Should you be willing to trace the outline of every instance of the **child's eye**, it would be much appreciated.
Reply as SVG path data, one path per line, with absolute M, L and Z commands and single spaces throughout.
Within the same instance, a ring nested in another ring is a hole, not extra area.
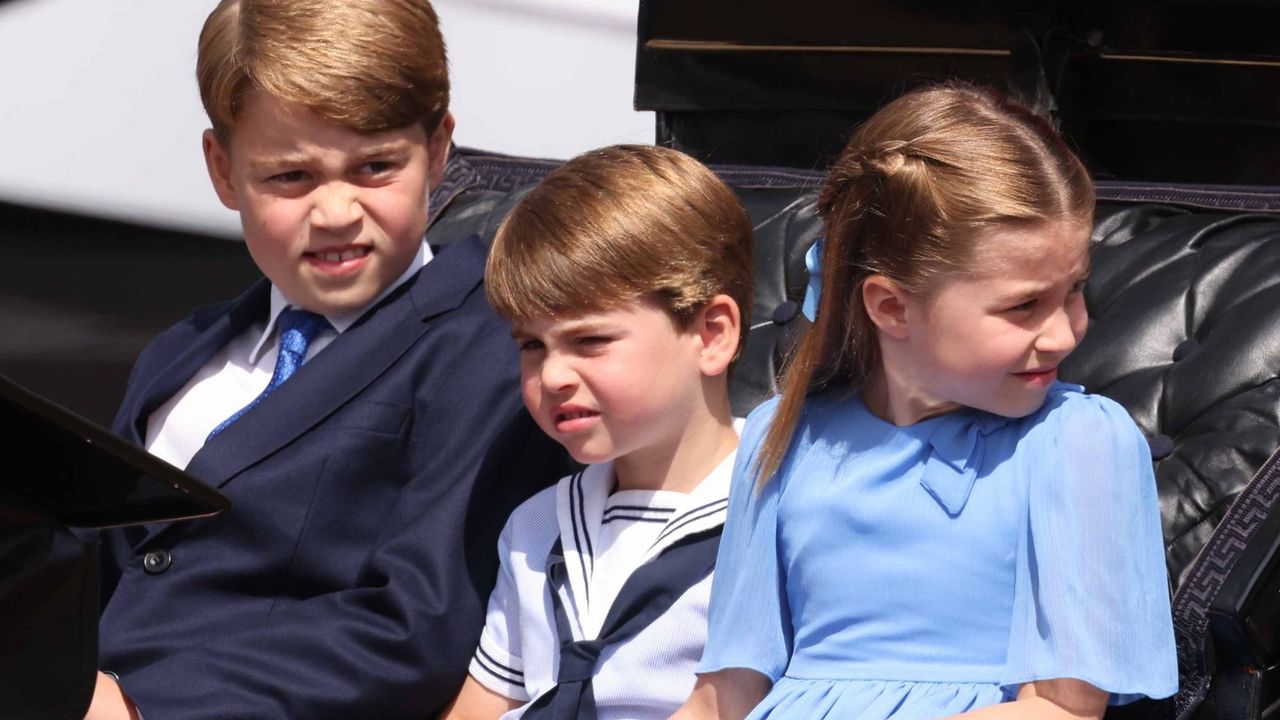
M 533 339 L 517 340 L 518 350 L 523 353 L 539 350 L 543 348 L 543 344 L 541 341 Z
M 1071 294 L 1078 294 L 1084 291 L 1087 280 L 1086 278 L 1082 278 L 1074 283 L 1070 289 Z
M 395 170 L 398 166 L 396 163 L 388 160 L 374 160 L 362 164 L 359 168 L 359 174 L 369 176 L 380 176 Z
M 382 159 L 384 160 L 370 160 L 363 164 L 356 171 L 359 176 L 369 178 L 380 178 L 395 172 L 403 164 L 396 160 Z
M 589 349 L 601 349 L 612 341 L 612 338 L 605 336 L 584 336 L 577 339 L 577 344 L 582 347 Z
M 1024 312 L 1029 311 L 1035 307 L 1036 301 L 1037 300 L 1031 299 L 1010 307 L 1006 308 L 1006 312 Z
M 303 171 L 297 170 L 293 170 L 275 174 L 269 177 L 268 181 L 275 183 L 286 184 L 298 183 L 306 179 L 306 175 Z

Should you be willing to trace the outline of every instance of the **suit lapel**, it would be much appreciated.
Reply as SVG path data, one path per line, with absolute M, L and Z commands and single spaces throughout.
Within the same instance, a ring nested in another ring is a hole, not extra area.
M 338 337 L 267 398 L 204 445 L 188 464 L 186 471 L 214 488 L 222 488 L 246 469 L 252 467 L 304 434 L 354 397 L 389 368 L 430 329 L 431 319 L 462 304 L 481 282 L 486 249 L 477 236 L 450 247 Z M 147 542 L 165 529 L 168 525 L 149 526 Z
M 458 306 L 481 281 L 485 248 L 478 242 L 467 241 L 426 265 L 417 275 L 385 299 L 304 366 L 290 380 L 208 443 L 193 458 L 187 470 L 215 487 L 222 487 L 244 469 L 253 465 L 298 438 L 349 401 L 396 362 L 430 327 L 429 319 Z
M 212 356 L 243 331 L 255 320 L 266 316 L 269 302 L 270 283 L 263 279 L 230 303 L 198 313 L 190 320 L 184 336 L 172 340 L 178 347 L 164 366 L 153 369 L 145 369 L 144 385 L 132 394 L 133 399 L 126 415 L 127 421 L 123 426 L 117 425 L 116 431 L 139 445 L 144 445 L 146 422 L 152 412 L 178 392 L 208 361 Z

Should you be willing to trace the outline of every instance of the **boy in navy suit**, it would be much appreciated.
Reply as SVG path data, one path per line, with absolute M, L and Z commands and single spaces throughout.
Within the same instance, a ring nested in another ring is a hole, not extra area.
M 485 251 L 478 238 L 450 245 L 436 258 L 424 241 L 430 190 L 440 182 L 453 128 L 443 41 L 428 0 L 223 0 L 207 20 L 200 38 L 197 73 L 203 102 L 213 125 L 202 140 L 210 177 L 220 201 L 240 214 L 247 249 L 266 277 L 234 301 L 198 311 L 151 342 L 136 364 L 114 429 L 226 493 L 234 506 L 217 519 L 104 533 L 100 673 L 90 717 L 135 717 L 139 711 L 149 719 L 423 717 L 443 706 L 464 678 L 496 566 L 491 548 L 506 512 L 564 466 L 521 411 L 509 328 L 488 308 L 481 283 Z

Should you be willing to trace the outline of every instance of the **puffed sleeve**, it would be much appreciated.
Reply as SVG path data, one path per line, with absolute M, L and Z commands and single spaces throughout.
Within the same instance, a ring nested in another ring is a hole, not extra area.
M 786 669 L 790 654 L 792 633 L 778 543 L 777 513 L 781 481 L 777 477 L 757 492 L 755 465 L 763 438 L 774 413 L 776 399 L 758 408 L 748 417 L 735 463 L 727 517 L 718 555 L 710 602 L 708 640 L 698 672 L 707 673 L 729 668 L 747 668 L 760 672 L 776 682 Z
M 513 515 L 500 535 L 498 548 L 500 567 L 496 585 L 489 598 L 485 624 L 478 646 L 469 666 L 469 672 L 478 682 L 499 695 L 522 702 L 530 699 L 525 685 L 520 643 L 519 618 L 519 597 L 512 565 L 511 548 Z
M 1146 440 L 1122 407 L 1106 398 L 1071 391 L 1053 394 L 1039 421 L 1029 430 L 1019 451 L 1030 474 L 1026 523 L 1019 542 L 1013 623 L 1002 685 L 1011 695 L 1024 682 L 1073 677 L 1111 693 L 1110 704 L 1123 704 L 1142 697 L 1163 698 L 1177 691 L 1177 667 L 1160 519 L 1152 465 Z

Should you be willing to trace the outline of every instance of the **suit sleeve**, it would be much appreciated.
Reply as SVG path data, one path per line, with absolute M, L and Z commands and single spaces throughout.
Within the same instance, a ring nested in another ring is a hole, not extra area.
M 269 614 L 252 624 L 234 623 L 210 642 L 175 644 L 175 650 L 121 676 L 121 684 L 149 720 L 201 720 L 217 718 L 423 718 L 443 707 L 461 685 L 483 622 L 485 602 L 498 569 L 494 549 L 503 521 L 518 502 L 563 473 L 562 452 L 539 433 L 520 405 L 512 344 L 501 324 L 486 315 L 460 313 L 457 320 L 432 327 L 436 352 L 420 357 L 420 366 L 411 368 L 417 400 L 406 426 L 408 453 L 392 468 L 369 465 L 368 474 L 406 473 L 392 513 L 378 520 L 380 529 L 354 582 L 344 590 L 297 598 L 276 598 Z M 210 587 L 211 598 L 229 589 Z

